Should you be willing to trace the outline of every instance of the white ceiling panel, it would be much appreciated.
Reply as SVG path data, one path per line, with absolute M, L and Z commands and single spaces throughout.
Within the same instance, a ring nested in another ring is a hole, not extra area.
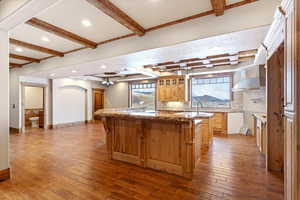
M 141 25 L 145 28 L 149 28 L 157 25 L 166 23 L 175 20 L 187 17 L 206 11 L 213 9 L 209 0 L 111 0 L 112 4 L 113 3 L 135 20 Z
M 14 12 L 22 6 L 28 1 L 30 0 L 1 0 L 0 3 L 0 21 Z
M 24 24 L 17 27 L 12 31 L 10 33 L 10 37 L 18 40 L 44 47 L 58 51 L 65 52 L 78 48 L 83 47 L 82 45 L 73 42 L 69 40 L 67 40 L 63 38 L 36 28 L 26 24 Z M 48 38 L 49 41 L 43 41 L 42 38 Z
M 28 61 L 21 60 L 17 59 L 10 58 L 9 61 L 10 63 L 23 64 L 28 63 Z
M 21 47 L 22 51 L 22 52 L 15 51 L 17 50 L 15 49 L 19 47 L 15 45 L 13 45 L 11 43 L 10 48 L 10 53 L 16 54 L 29 57 L 40 59 L 46 57 L 51 56 L 51 55 L 37 51 L 36 51 L 29 49 Z
M 106 15 L 96 8 L 88 3 L 86 0 L 62 0 L 61 2 L 41 13 L 37 18 L 64 29 L 70 31 L 87 39 L 91 40 L 95 42 L 99 42 L 132 33 L 125 27 L 114 20 L 110 17 Z M 82 20 L 89 20 L 92 26 L 86 27 L 82 25 Z

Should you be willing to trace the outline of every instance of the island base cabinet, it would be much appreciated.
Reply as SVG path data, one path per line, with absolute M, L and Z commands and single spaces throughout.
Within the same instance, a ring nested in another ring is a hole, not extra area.
M 130 120 L 125 120 L 119 119 L 121 120 L 102 119 L 103 123 L 106 133 L 106 144 L 110 159 L 115 159 L 140 165 L 141 158 L 141 153 L 140 144 L 141 140 L 138 138 L 141 132 L 140 131 L 141 126 L 140 121 Z
M 149 123 L 145 123 L 146 141 L 146 149 L 147 153 L 146 158 L 146 167 L 163 171 L 166 171 L 174 174 L 181 175 L 183 171 L 182 165 L 181 154 L 182 154 L 181 150 L 184 145 L 183 135 L 180 130 L 181 128 L 181 124 L 174 123 L 170 122 L 166 122 L 156 121 L 152 121 Z
M 194 169 L 198 161 L 200 161 L 203 140 L 201 131 L 203 131 L 201 122 L 196 124 L 192 120 L 183 122 L 163 120 L 148 120 L 124 119 L 109 117 L 105 117 L 103 120 L 104 126 L 107 136 L 106 140 L 108 153 L 111 159 L 118 160 L 134 164 L 143 167 L 166 172 L 177 175 L 190 179 L 193 177 Z
M 207 119 L 203 119 L 201 122 L 201 126 L 200 130 L 201 134 L 201 144 L 202 142 L 201 148 L 203 149 L 207 149 L 211 146 L 213 139 L 213 128 L 212 123 L 213 123 L 211 118 Z

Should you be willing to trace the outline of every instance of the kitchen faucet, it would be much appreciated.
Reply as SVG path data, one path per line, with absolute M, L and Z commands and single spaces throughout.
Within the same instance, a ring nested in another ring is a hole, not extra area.
M 201 106 L 202 109 L 203 107 L 203 103 L 200 101 L 198 101 L 197 104 L 197 114 L 199 114 L 199 103 Z

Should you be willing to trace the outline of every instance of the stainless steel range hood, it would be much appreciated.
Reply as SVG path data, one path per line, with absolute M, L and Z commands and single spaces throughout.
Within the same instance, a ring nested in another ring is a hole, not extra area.
M 257 77 L 247 77 L 247 75 L 246 71 L 242 71 L 241 74 L 241 80 L 235 85 L 234 86 L 232 90 L 235 92 L 240 92 L 250 90 L 258 90 L 264 88 L 266 84 L 266 71 L 263 65 L 260 65 L 259 68 Z

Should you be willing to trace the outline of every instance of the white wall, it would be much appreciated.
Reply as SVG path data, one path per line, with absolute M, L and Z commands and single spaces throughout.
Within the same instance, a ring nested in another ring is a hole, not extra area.
M 25 89 L 25 109 L 42 109 L 43 107 L 43 88 L 37 87 L 30 87 L 26 86 Z
M 129 100 L 128 95 L 129 91 L 128 90 L 128 82 L 119 82 L 109 87 L 105 90 L 104 99 L 105 99 L 104 106 L 106 108 L 127 108 L 129 104 Z
M 87 120 L 92 120 L 93 114 L 93 108 L 92 101 L 93 103 L 92 90 L 94 88 L 101 88 L 100 84 L 92 81 L 87 81 L 72 79 L 54 79 L 52 84 L 53 98 L 52 100 L 53 104 L 53 125 L 64 124 L 62 123 L 78 122 L 86 120 L 84 116 L 85 110 L 85 103 L 87 107 Z M 85 97 L 85 91 L 87 96 Z
M 53 107 L 54 109 L 54 124 L 61 124 L 73 122 L 82 122 L 86 121 L 86 91 L 84 88 L 73 86 L 63 86 L 65 87 L 55 88 L 54 103 L 55 103 Z
M 10 88 L 9 92 L 10 96 L 10 109 L 9 107 L 10 115 L 10 127 L 18 129 L 21 128 L 20 115 L 21 117 L 20 111 L 21 113 L 21 102 L 20 93 L 21 95 L 20 88 L 20 84 L 18 75 L 17 70 L 10 70 L 9 76 L 10 84 Z
M 0 113 L 0 170 L 6 169 L 9 168 L 9 105 L 9 55 L 9 48 L 8 33 L 0 30 L 0 61 L 1 59 L 0 66 L 0 92 L 1 90 Z

